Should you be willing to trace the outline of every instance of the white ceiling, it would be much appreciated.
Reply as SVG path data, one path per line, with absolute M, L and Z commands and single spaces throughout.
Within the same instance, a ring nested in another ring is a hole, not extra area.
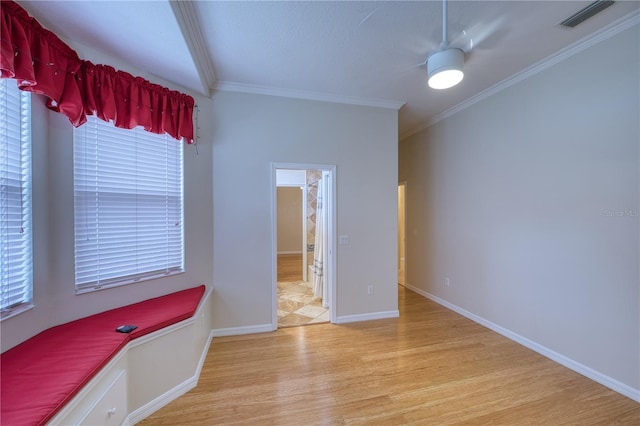
M 203 94 L 209 94 L 211 90 L 233 90 L 399 108 L 399 135 L 406 135 L 422 127 L 436 116 L 590 35 L 626 17 L 638 17 L 640 1 L 621 1 L 573 29 L 562 28 L 558 23 L 592 2 L 586 1 L 449 1 L 449 39 L 455 44 L 476 45 L 465 57 L 465 78 L 460 85 L 442 92 L 426 87 L 426 68 L 420 65 L 439 44 L 442 36 L 442 1 L 253 1 L 206 1 L 176 2 L 158 1 L 18 1 L 22 6 L 44 26 L 60 36 L 82 55 L 83 45 L 131 66 Z

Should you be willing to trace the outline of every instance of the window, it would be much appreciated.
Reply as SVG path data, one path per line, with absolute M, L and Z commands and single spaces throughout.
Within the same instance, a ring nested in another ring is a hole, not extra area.
M 183 205 L 183 144 L 167 135 L 157 135 L 138 128 L 129 130 L 117 128 L 111 123 L 90 116 L 87 123 L 74 130 L 74 202 L 75 224 L 75 286 L 78 293 L 155 278 L 184 271 Z
M 0 313 L 2 320 L 32 306 L 32 297 L 33 273 L 31 203 L 31 139 L 30 94 L 19 90 L 14 79 L 0 79 Z

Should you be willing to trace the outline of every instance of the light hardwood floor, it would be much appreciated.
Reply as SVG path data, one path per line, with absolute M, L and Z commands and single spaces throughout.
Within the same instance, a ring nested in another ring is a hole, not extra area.
M 301 281 L 303 277 L 302 268 L 302 254 L 279 254 L 277 257 L 277 282 L 286 282 Z
M 282 329 L 272 333 L 218 338 L 213 340 L 197 387 L 143 421 L 142 425 L 406 425 L 487 424 L 510 425 L 604 425 L 619 424 L 640 425 L 640 404 L 635 402 L 412 292 L 399 287 L 400 318 L 339 325 L 326 324 Z

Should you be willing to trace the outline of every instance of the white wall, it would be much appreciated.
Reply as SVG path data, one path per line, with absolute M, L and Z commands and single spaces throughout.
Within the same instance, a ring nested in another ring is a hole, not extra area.
M 213 169 L 214 177 L 214 329 L 271 325 L 272 282 L 271 223 L 271 162 L 333 164 L 337 165 L 337 233 L 350 235 L 350 245 L 337 247 L 337 316 L 344 316 L 397 310 L 396 258 L 397 136 L 397 111 L 393 110 L 289 99 L 269 96 L 219 92 L 214 97 L 213 123 L 214 127 Z M 367 285 L 375 285 L 375 295 L 367 296 Z
M 92 314 L 201 284 L 212 285 L 212 200 L 211 129 L 210 120 L 201 119 L 211 115 L 211 99 L 195 97 L 200 109 L 198 155 L 195 146 L 185 146 L 184 156 L 185 216 L 185 273 L 173 276 L 75 296 L 74 288 L 73 165 L 72 159 L 73 145 L 72 127 L 64 115 L 46 110 L 42 96 L 33 96 L 33 176 L 34 264 L 34 308 L 2 322 L 1 345 L 2 352 L 49 327 Z M 155 79 L 158 84 L 169 85 Z
M 640 34 L 637 26 L 575 55 L 401 142 L 399 180 L 407 180 L 407 253 L 408 283 L 489 321 L 499 325 L 632 388 L 640 389 L 640 347 L 639 204 Z M 450 278 L 450 287 L 444 286 L 445 276 Z

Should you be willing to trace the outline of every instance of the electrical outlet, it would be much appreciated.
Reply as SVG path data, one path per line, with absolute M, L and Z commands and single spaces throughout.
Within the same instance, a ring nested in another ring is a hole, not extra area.
M 367 288 L 367 294 L 369 295 L 373 295 L 374 291 L 374 289 L 373 285 L 369 285 Z
M 449 277 L 445 277 L 445 284 L 448 288 L 450 285 L 450 281 Z

